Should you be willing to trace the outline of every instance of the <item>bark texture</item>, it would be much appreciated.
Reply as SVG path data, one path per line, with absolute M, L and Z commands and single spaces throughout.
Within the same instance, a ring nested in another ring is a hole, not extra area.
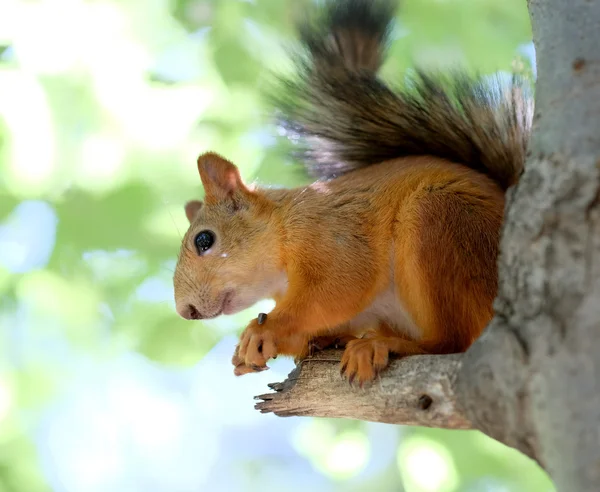
M 264 412 L 273 412 L 279 416 L 306 415 L 325 417 L 347 418 L 378 422 L 458 429 L 471 429 L 471 425 L 456 401 L 456 380 L 462 359 L 462 355 L 436 356 L 420 356 L 394 361 L 386 372 L 386 377 L 374 384 L 362 389 L 351 386 L 341 378 L 339 368 L 342 351 L 332 350 L 318 353 L 300 363 L 284 383 L 274 383 L 269 386 L 277 392 L 255 397 L 263 402 L 257 403 L 256 408 Z
M 488 331 L 495 340 L 504 332 L 510 334 L 520 347 L 520 357 L 489 357 L 493 348 L 483 339 L 467 354 L 461 378 L 463 401 L 473 422 L 491 436 L 526 447 L 553 477 L 559 490 L 572 491 L 600 490 L 600 320 L 600 84 L 600 2 L 585 0 L 531 0 L 529 4 L 538 61 L 534 131 L 525 173 L 510 197 L 501 248 L 499 293 L 496 305 L 497 319 Z M 490 390 L 496 400 L 517 397 L 498 417 L 506 424 L 520 423 L 508 435 L 472 405 L 473 389 L 482 378 L 466 368 L 475 363 L 502 376 Z
M 257 408 L 283 415 L 310 415 L 355 418 L 385 422 L 453 428 L 475 428 L 533 458 L 550 473 L 558 489 L 567 492 L 599 491 L 600 487 L 600 0 L 530 0 L 529 5 L 537 54 L 536 112 L 528 162 L 518 185 L 509 191 L 499 264 L 499 293 L 495 304 L 496 316 L 476 343 L 463 356 L 411 357 L 394 363 L 377 384 L 365 390 L 348 388 L 337 376 L 336 353 L 328 352 L 298 367 L 284 384 L 274 385 L 275 393 L 263 396 Z M 433 400 L 428 410 L 422 410 L 428 400 L 418 400 L 425 394 Z

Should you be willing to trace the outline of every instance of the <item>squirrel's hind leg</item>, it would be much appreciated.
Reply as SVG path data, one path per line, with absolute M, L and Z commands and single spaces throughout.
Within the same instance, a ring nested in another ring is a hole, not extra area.
M 347 345 L 342 358 L 340 372 L 350 383 L 355 382 L 362 386 L 366 383 L 373 381 L 389 364 L 389 354 L 400 356 L 423 354 L 427 353 L 416 342 L 399 337 L 378 335 L 370 335 L 366 337 L 350 341 Z

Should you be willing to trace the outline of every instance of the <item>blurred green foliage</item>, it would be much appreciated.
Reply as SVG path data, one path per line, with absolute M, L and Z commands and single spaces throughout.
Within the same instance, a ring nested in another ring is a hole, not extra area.
M 209 323 L 187 323 L 174 315 L 170 280 L 180 240 L 186 228 L 183 203 L 202 194 L 195 168 L 196 155 L 208 149 L 220 152 L 240 166 L 244 179 L 289 186 L 307 182 L 290 164 L 287 143 L 278 138 L 262 94 L 270 70 L 286 69 L 286 46 L 293 41 L 292 20 L 310 8 L 309 0 L 104 0 L 1 0 L 0 11 L 0 239 L 0 491 L 36 492 L 48 489 L 30 436 L 48 403 L 63 395 L 74 375 L 73 361 L 83 358 L 101 364 L 131 350 L 167 366 L 190 366 L 201 360 L 224 335 L 237 333 L 253 314 L 246 313 Z M 483 73 L 514 68 L 518 48 L 532 39 L 524 0 L 405 0 L 399 15 L 399 31 L 383 74 L 397 78 L 415 62 L 433 66 L 461 65 Z M 545 475 L 524 457 L 476 433 L 398 429 L 397 464 L 380 472 L 369 484 L 377 490 L 438 491 L 498 490 L 535 492 L 553 490 Z M 369 456 L 363 424 L 309 420 L 297 446 L 312 466 L 342 483 L 366 462 Z M 20 204 L 47 205 L 19 215 Z M 214 377 L 233 378 L 229 372 Z

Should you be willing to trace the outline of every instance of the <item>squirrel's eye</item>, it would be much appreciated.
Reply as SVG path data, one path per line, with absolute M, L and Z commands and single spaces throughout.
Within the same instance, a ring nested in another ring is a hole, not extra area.
M 204 230 L 199 232 L 195 239 L 195 245 L 197 249 L 199 255 L 201 255 L 212 247 L 215 239 L 215 236 L 213 232 L 208 230 Z

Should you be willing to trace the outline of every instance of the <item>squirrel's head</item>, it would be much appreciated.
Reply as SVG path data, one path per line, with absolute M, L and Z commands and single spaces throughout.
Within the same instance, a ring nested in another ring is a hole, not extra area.
M 221 314 L 233 314 L 251 306 L 259 300 L 271 297 L 285 287 L 285 273 L 280 261 L 280 251 L 277 227 L 271 216 L 276 205 L 262 193 L 245 185 L 236 166 L 215 153 L 205 153 L 198 158 L 198 169 L 205 192 L 204 202 L 195 200 L 186 203 L 185 210 L 190 226 L 183 239 L 179 258 L 174 275 L 174 287 L 177 312 L 185 319 L 204 319 L 213 318 Z

